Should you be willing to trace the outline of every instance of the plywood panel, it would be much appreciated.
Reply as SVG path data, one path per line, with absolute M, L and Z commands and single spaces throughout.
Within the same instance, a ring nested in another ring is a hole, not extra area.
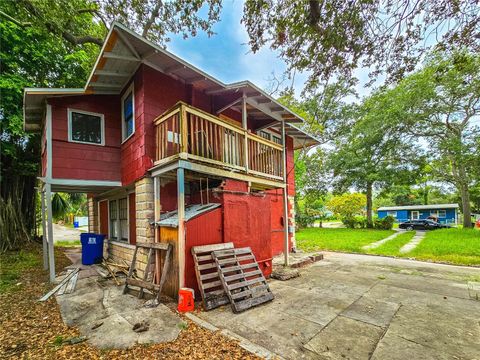
M 168 296 L 173 298 L 177 298 L 179 289 L 178 276 L 179 263 L 178 258 L 178 232 L 177 228 L 167 227 L 161 227 L 156 231 L 159 231 L 159 241 L 163 243 L 168 243 L 172 245 L 172 258 L 171 264 L 164 287 L 162 293 Z M 163 267 L 163 258 L 161 266 Z

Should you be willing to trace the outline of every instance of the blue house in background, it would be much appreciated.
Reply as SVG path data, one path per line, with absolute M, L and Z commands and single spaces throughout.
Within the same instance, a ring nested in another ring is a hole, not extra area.
M 403 206 L 381 207 L 377 210 L 379 218 L 383 218 L 389 215 L 393 216 L 396 220 L 396 222 L 403 222 L 408 220 L 412 220 L 432 218 L 436 218 L 438 222 L 446 224 L 457 224 L 458 218 L 458 214 L 459 204 L 436 204 L 434 205 L 419 205 Z

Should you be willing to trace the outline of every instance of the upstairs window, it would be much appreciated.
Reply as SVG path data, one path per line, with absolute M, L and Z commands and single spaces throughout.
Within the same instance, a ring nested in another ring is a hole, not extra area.
M 125 93 L 122 98 L 122 141 L 126 141 L 130 137 L 132 136 L 135 130 L 134 107 L 134 88 L 132 83 Z
M 74 142 L 99 145 L 104 145 L 104 114 L 93 113 L 79 110 L 68 109 L 68 139 L 70 142 Z

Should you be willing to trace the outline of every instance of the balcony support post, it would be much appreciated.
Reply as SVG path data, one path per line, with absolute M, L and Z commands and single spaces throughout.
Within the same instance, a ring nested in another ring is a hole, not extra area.
M 160 176 L 156 176 L 153 178 L 154 182 L 154 219 L 155 243 L 161 242 L 160 235 L 160 229 L 157 224 L 160 220 L 161 211 L 160 192 Z M 155 273 L 156 283 L 160 283 L 161 268 L 160 264 L 161 260 L 160 253 L 156 251 L 155 268 Z
M 55 280 L 55 269 L 54 250 L 53 227 L 52 194 L 51 189 L 51 185 L 48 181 L 45 185 L 46 206 L 47 210 L 47 223 L 48 245 L 49 271 L 49 279 L 52 284 Z
M 289 265 L 289 218 L 288 213 L 289 215 L 288 208 L 288 182 L 286 160 L 286 152 L 287 148 L 286 145 L 285 124 L 283 120 L 281 123 L 281 131 L 283 148 L 282 155 L 283 177 L 284 182 L 283 195 L 283 200 L 284 212 L 283 216 L 284 220 L 284 265 L 287 266 Z
M 242 101 L 242 126 L 244 130 L 244 165 L 246 173 L 249 173 L 249 163 L 248 144 L 248 133 L 247 112 L 247 102 L 246 100 L 247 98 L 245 94 L 243 94 Z
M 184 287 L 185 283 L 185 275 L 184 277 L 185 269 L 185 190 L 184 183 L 185 179 L 184 172 L 184 168 L 180 167 L 177 170 L 177 203 L 178 211 L 177 209 L 178 219 L 178 249 L 177 247 L 178 258 L 179 272 L 178 270 L 179 281 L 178 283 L 180 288 Z
M 183 153 L 187 153 L 188 151 L 187 134 L 187 114 L 186 109 L 184 104 L 181 104 L 180 107 L 179 117 L 180 123 L 180 132 L 179 136 L 180 146 L 180 152 Z

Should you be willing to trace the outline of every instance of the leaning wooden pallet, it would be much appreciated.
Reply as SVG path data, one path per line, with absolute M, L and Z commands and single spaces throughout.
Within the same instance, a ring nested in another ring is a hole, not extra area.
M 170 266 L 172 249 L 172 245 L 165 243 L 141 243 L 137 242 L 128 275 L 125 282 L 125 287 L 123 291 L 124 294 L 128 292 L 130 286 L 140 287 L 139 288 L 138 298 L 143 298 L 145 288 L 153 293 L 157 292 L 156 298 L 159 302 L 160 300 L 161 291 L 166 281 L 166 276 Z M 147 263 L 146 266 L 143 279 L 137 279 L 133 278 L 134 271 L 136 266 L 138 250 L 141 248 L 148 249 Z M 165 252 L 164 264 L 160 280 L 160 284 L 154 284 L 154 274 L 155 268 L 154 263 L 157 251 L 160 252 L 160 257 L 162 251 Z
M 212 256 L 213 251 L 218 250 L 233 249 L 233 243 L 224 243 L 199 246 L 195 246 L 191 248 L 192 255 L 194 260 L 195 270 L 198 285 L 202 298 L 205 310 L 210 310 L 229 303 L 230 301 L 226 293 L 220 280 L 215 261 Z
M 218 250 L 212 252 L 212 256 L 216 263 L 220 279 L 231 303 L 232 308 L 235 313 L 241 312 L 257 305 L 273 300 L 274 297 L 262 272 L 259 267 L 254 255 L 249 247 L 244 247 L 246 248 Z

